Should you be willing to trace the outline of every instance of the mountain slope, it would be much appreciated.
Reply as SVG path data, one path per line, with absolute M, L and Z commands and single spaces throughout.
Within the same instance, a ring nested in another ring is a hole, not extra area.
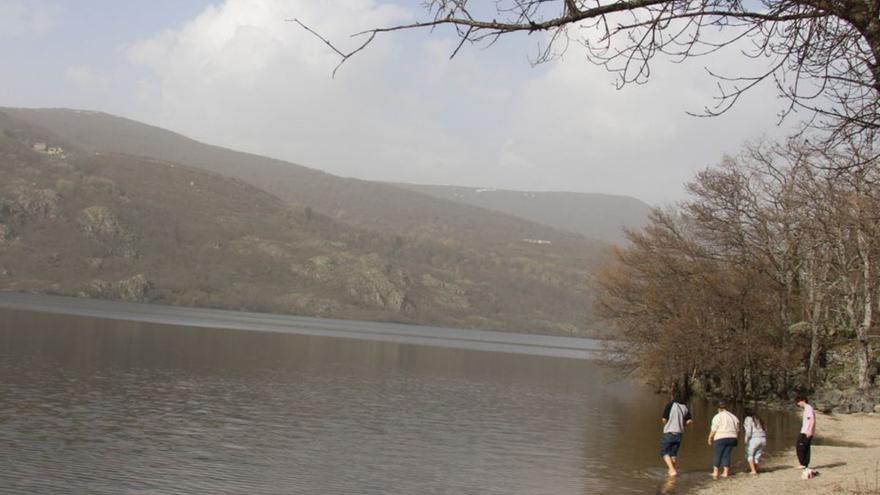
M 502 213 L 442 199 L 387 184 L 340 177 L 290 163 L 201 143 L 163 129 L 103 113 L 62 109 L 36 109 L 0 108 L 2 112 L 23 123 L 46 131 L 55 138 L 85 151 L 111 152 L 150 157 L 183 164 L 238 178 L 286 201 L 312 208 L 354 225 L 389 232 L 434 236 L 439 235 L 468 243 L 491 244 L 518 242 L 525 238 L 550 240 L 576 250 L 603 250 L 602 245 L 550 227 Z
M 317 208 L 298 206 L 236 179 L 165 160 L 90 149 L 85 138 L 72 145 L 51 130 L 0 112 L 0 275 L 0 289 L 33 291 L 285 313 L 581 335 L 590 326 L 590 269 L 602 253 L 576 237 L 498 214 L 503 223 L 520 226 L 522 232 L 494 234 L 476 242 L 464 227 L 475 218 L 465 218 L 451 225 L 438 223 L 430 230 L 395 232 L 352 225 L 321 213 Z M 562 241 L 551 245 L 535 245 L 517 237 L 545 231 Z M 62 155 L 33 150 L 36 143 L 65 147 Z M 468 207 L 457 211 L 465 213 L 479 208 Z

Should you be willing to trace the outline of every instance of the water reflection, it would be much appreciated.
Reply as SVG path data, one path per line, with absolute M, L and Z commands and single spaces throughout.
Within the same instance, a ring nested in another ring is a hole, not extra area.
M 676 493 L 676 489 L 678 478 L 674 477 L 667 477 L 663 482 L 659 491 L 660 495 L 666 495 Z
M 682 453 L 684 477 L 679 487 L 663 485 L 663 469 L 656 455 L 662 399 L 609 374 L 588 361 L 468 351 L 319 337 L 192 328 L 0 310 L 0 443 L 0 493 L 325 494 L 555 494 L 675 492 L 709 460 L 703 429 L 686 433 Z M 705 425 L 708 411 L 697 409 L 697 423 Z

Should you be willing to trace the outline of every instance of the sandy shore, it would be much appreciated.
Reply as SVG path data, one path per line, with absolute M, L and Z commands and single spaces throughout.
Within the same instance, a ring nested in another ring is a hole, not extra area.
M 729 479 L 711 481 L 693 492 L 700 495 L 731 494 L 771 494 L 776 495 L 801 494 L 880 494 L 880 414 L 832 415 L 817 414 L 817 436 L 813 443 L 811 465 L 820 474 L 812 480 L 801 480 L 794 448 L 767 459 L 764 466 L 765 472 L 755 477 L 747 473 L 737 473 Z

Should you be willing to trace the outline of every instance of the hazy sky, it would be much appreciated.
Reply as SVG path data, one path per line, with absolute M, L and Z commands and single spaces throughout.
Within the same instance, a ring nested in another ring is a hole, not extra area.
M 399 33 L 382 37 L 330 78 L 336 59 L 324 44 L 285 19 L 297 16 L 331 39 L 351 45 L 348 35 L 367 28 L 414 20 L 424 15 L 419 0 L 125 0 L 0 0 L 0 40 L 4 45 L 0 100 L 1 106 L 62 107 L 100 110 L 164 127 L 208 143 L 276 157 L 340 175 L 370 179 L 535 190 L 560 190 L 631 195 L 656 204 L 682 198 L 682 184 L 697 170 L 718 162 L 724 153 L 735 154 L 745 141 L 784 135 L 776 116 L 782 106 L 772 87 L 758 88 L 723 117 L 708 119 L 685 115 L 711 104 L 717 88 L 703 66 L 720 71 L 755 70 L 733 51 L 683 64 L 656 63 L 650 84 L 614 90 L 614 75 L 588 63 L 575 45 L 562 60 L 534 67 L 528 62 L 542 38 L 524 35 L 506 38 L 491 48 L 465 47 L 454 60 L 447 59 L 457 41 L 450 31 Z

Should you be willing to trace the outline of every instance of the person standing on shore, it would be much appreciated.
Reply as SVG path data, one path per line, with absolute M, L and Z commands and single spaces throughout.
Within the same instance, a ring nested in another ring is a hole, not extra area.
M 681 441 L 682 434 L 686 425 L 692 423 L 692 418 L 691 413 L 685 404 L 684 394 L 680 393 L 674 393 L 669 403 L 665 407 L 661 419 L 663 425 L 663 434 L 661 440 L 660 454 L 664 461 L 668 469 L 668 476 L 677 476 L 677 456 Z
M 722 400 L 718 402 L 718 413 L 712 418 L 710 432 L 708 438 L 708 443 L 711 447 L 714 441 L 713 471 L 711 476 L 718 479 L 719 473 L 719 469 L 723 467 L 723 472 L 721 476 L 727 478 L 730 474 L 731 457 L 733 449 L 737 444 L 737 439 L 739 428 L 739 422 L 738 418 L 727 410 L 727 406 L 725 401 Z
M 746 408 L 743 422 L 744 442 L 746 449 L 746 459 L 749 464 L 752 475 L 758 475 L 758 466 L 761 460 L 767 440 L 766 428 L 762 419 L 756 413 L 753 409 Z
M 815 433 L 816 421 L 814 408 L 808 402 L 806 395 L 798 395 L 796 398 L 796 404 L 803 409 L 802 426 L 797 441 L 796 450 L 800 468 L 806 473 L 813 474 L 809 469 L 810 458 L 811 452 L 811 442 Z

